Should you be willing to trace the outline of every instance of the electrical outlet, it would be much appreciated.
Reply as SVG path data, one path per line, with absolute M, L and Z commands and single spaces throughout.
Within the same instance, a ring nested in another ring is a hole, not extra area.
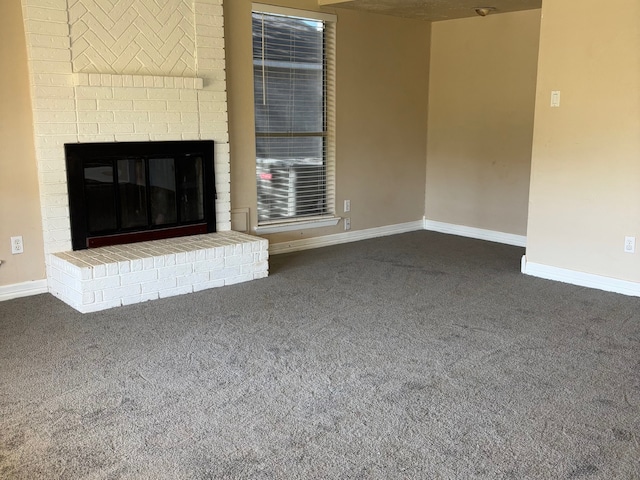
M 15 237 L 11 237 L 11 253 L 14 254 L 21 254 L 24 252 L 23 237 L 21 236 L 13 236 Z
M 624 252 L 627 253 L 635 253 L 635 243 L 636 237 L 626 236 L 625 239 L 624 248 Z
M 344 218 L 344 230 L 347 231 L 351 229 L 351 223 L 350 218 Z
M 350 200 L 344 200 L 344 212 L 350 212 Z

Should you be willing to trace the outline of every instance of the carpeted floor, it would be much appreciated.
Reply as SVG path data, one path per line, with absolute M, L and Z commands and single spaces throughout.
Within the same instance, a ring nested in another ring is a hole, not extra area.
M 640 299 L 527 277 L 518 272 L 523 249 L 429 232 L 407 234 L 272 257 L 269 279 L 82 316 L 48 294 L 0 303 L 0 479 L 191 479 L 220 478 L 282 479 L 349 478 L 378 479 L 640 479 Z

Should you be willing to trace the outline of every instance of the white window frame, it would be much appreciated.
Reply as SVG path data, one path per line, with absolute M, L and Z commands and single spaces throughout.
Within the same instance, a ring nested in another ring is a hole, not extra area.
M 327 213 L 320 216 L 273 220 L 259 222 L 255 233 L 264 234 L 333 226 L 337 225 L 341 218 L 335 215 L 336 151 L 335 105 L 336 36 L 336 30 L 337 16 L 333 14 L 282 7 L 257 3 L 252 3 L 252 13 L 260 13 L 280 15 L 291 17 L 322 21 L 325 23 L 326 85 L 326 93 L 325 111 L 327 127 L 325 156 L 326 172 L 326 195 Z

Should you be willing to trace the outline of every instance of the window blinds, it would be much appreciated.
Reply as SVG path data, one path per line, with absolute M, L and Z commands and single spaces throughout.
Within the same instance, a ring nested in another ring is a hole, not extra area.
M 256 149 L 256 171 L 258 191 L 258 218 L 260 224 L 328 215 L 333 213 L 333 79 L 333 22 L 318 19 L 253 11 L 253 49 Z

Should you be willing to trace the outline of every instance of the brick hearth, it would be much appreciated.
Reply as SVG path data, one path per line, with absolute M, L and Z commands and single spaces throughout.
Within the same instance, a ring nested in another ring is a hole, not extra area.
M 268 273 L 268 240 L 230 231 L 224 232 L 76 251 L 53 253 L 49 259 L 50 270 L 49 287 L 51 293 L 80 312 L 85 313 L 228 285 L 266 277 Z

